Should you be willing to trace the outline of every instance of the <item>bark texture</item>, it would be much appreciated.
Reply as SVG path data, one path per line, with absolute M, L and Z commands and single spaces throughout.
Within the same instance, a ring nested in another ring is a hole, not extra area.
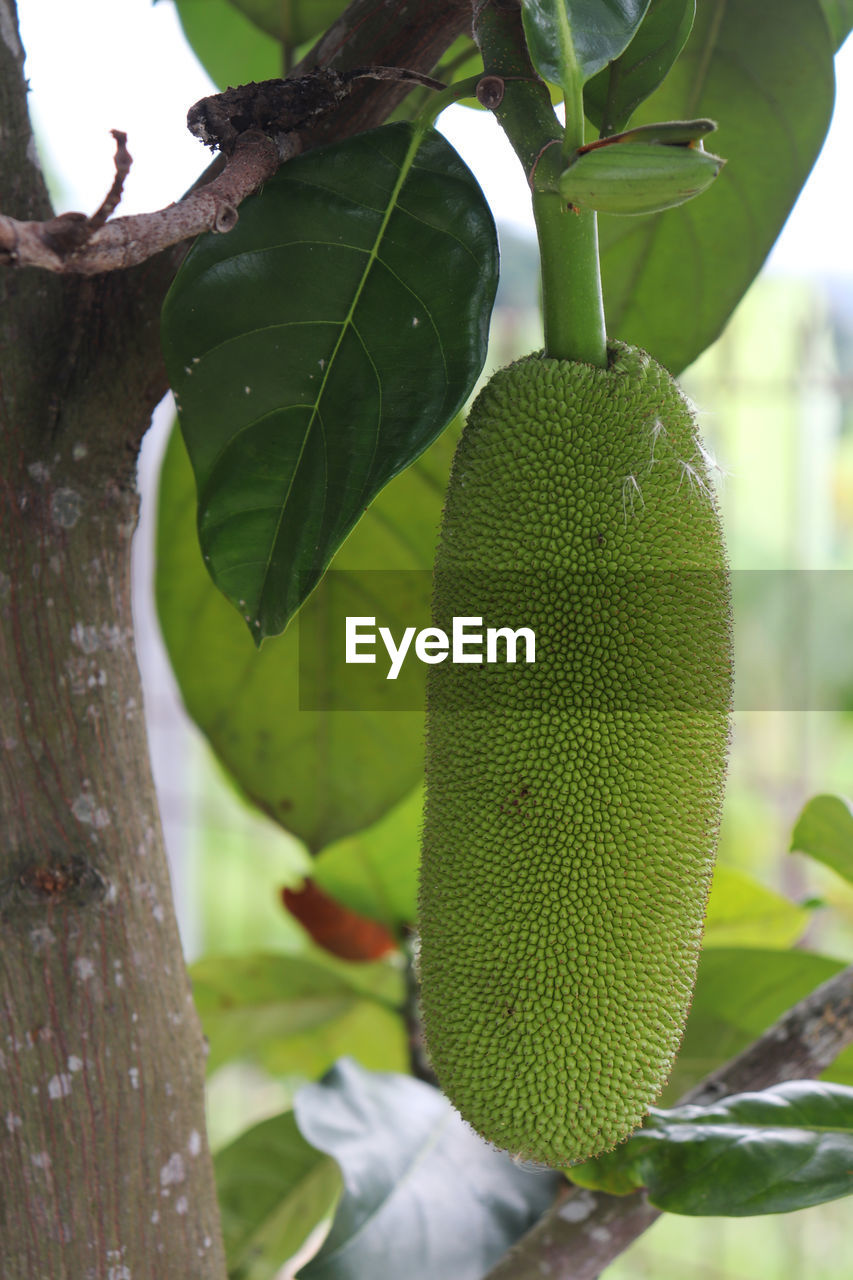
M 129 545 L 135 522 L 134 457 L 162 387 L 156 325 L 135 315 L 139 280 L 64 281 L 39 272 L 3 273 L 0 277 L 0 1015 L 0 1272 L 6 1280 L 151 1280 L 166 1274 L 220 1280 L 225 1273 L 212 1170 L 204 1126 L 203 1043 L 182 960 L 147 753 L 141 692 L 134 655 L 129 590 Z M 14 217 L 49 217 L 49 206 L 30 135 L 13 3 L 0 0 L 0 155 L 4 209 Z

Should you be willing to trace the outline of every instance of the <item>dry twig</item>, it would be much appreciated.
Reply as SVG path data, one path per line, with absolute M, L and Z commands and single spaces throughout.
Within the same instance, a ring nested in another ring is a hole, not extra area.
M 43 222 L 23 222 L 0 214 L 0 264 L 22 267 L 39 267 L 53 272 L 92 275 L 137 265 L 166 248 L 205 231 L 227 232 L 237 223 L 239 204 L 273 175 L 284 157 L 275 143 L 259 131 L 251 131 L 241 135 L 222 171 L 205 185 L 194 189 L 178 202 L 156 212 L 106 220 L 117 205 L 130 156 L 121 142 L 116 157 L 116 180 L 97 213 L 91 217 L 71 212 Z M 297 150 L 295 137 L 291 154 Z

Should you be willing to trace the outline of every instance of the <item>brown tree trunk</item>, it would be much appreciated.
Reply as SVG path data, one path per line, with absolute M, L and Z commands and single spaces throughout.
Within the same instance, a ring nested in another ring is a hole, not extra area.
M 3 934 L 0 961 L 0 1273 L 8 1280 L 152 1279 L 168 1275 L 222 1278 L 224 1267 L 203 1108 L 203 1043 L 182 960 L 147 754 L 140 685 L 133 655 L 127 550 L 137 508 L 132 490 L 111 482 L 96 462 L 91 434 L 81 429 L 62 432 L 56 448 L 23 449 L 21 412 L 3 421 L 5 443 L 18 445 L 15 463 L 4 457 L 0 526 L 0 664 L 4 673 L 0 713 L 0 925 Z
M 137 510 L 133 471 L 135 451 L 163 386 L 155 325 L 131 322 L 140 298 L 132 280 L 57 280 L 38 272 L 0 274 L 0 989 L 0 1274 L 7 1280 L 147 1280 L 166 1275 L 221 1280 L 225 1273 L 211 1162 L 205 1135 L 202 1037 L 182 959 L 147 753 L 141 690 L 134 655 L 129 590 L 129 547 Z M 0 189 L 4 211 L 19 217 L 49 217 L 49 204 L 32 148 L 13 1 L 0 0 Z M 163 262 L 161 289 L 173 268 Z
M 0 272 L 0 1247 L 2 1280 L 223 1280 L 225 1270 L 212 1170 L 204 1126 L 203 1042 L 183 964 L 149 765 L 129 598 L 129 548 L 137 511 L 133 463 L 152 410 L 166 388 L 158 337 L 159 305 L 182 253 L 180 247 L 127 273 L 83 279 L 8 268 Z M 426 71 L 469 19 L 467 0 L 412 0 L 388 5 L 355 0 L 313 60 L 343 65 L 389 61 Z M 52 216 L 29 130 L 15 0 L 0 0 L 0 210 L 17 219 L 43 219 Z M 309 143 L 380 123 L 399 96 L 398 86 L 366 85 L 346 116 Z

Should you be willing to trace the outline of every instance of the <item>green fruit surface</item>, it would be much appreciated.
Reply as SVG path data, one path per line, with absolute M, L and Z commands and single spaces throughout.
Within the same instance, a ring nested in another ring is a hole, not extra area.
M 420 895 L 422 1000 L 428 1048 L 441 1085 L 465 1119 L 488 1140 L 525 1158 L 562 1167 L 610 1148 L 637 1126 L 665 1083 L 683 1033 L 698 960 L 723 789 L 731 692 L 730 596 L 723 541 L 708 468 L 690 407 L 668 373 L 640 350 L 615 345 L 608 369 L 532 356 L 496 373 L 474 404 L 454 460 L 436 563 L 434 622 L 449 631 L 453 616 L 482 616 L 486 625 L 533 628 L 537 645 L 535 665 L 431 665 L 427 678 L 427 790 Z

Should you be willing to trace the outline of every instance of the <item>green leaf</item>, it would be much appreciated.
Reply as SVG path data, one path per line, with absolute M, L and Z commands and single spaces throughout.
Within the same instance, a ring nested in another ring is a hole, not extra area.
M 836 1199 L 853 1192 L 853 1089 L 807 1080 L 787 1082 L 757 1093 L 739 1093 L 710 1106 L 686 1106 L 667 1111 L 654 1108 L 644 1126 L 614 1152 L 571 1170 L 571 1179 L 581 1185 L 620 1194 L 645 1186 L 650 1203 L 665 1211 L 696 1216 L 722 1215 L 736 1217 L 789 1212 Z
M 361 1280 L 378 1276 L 377 1259 L 381 1259 L 381 1274 L 413 1280 L 479 1280 L 552 1201 L 561 1182 L 559 1174 L 521 1169 L 507 1154 L 494 1150 L 468 1127 L 438 1091 L 408 1076 L 372 1075 L 345 1059 L 321 1083 L 305 1086 L 295 1097 L 294 1108 L 299 1129 L 311 1144 L 335 1157 L 343 1172 L 345 1191 L 329 1234 L 318 1255 L 299 1272 L 300 1280 Z
M 803 853 L 826 865 L 848 881 L 853 882 L 853 806 L 845 797 L 834 795 L 819 795 L 809 800 L 798 817 L 792 835 L 790 850 Z
M 230 0 L 231 4 L 245 15 L 258 28 L 282 43 L 292 47 L 312 39 L 323 31 L 336 19 L 346 6 L 346 0 L 263 0 Z
M 679 1097 L 711 1071 L 741 1051 L 794 1004 L 844 967 L 841 962 L 805 951 L 784 951 L 755 948 L 720 948 L 708 948 L 701 954 L 693 1000 L 681 1048 L 664 1098 L 667 1102 Z
M 354 964 L 316 956 L 261 953 L 253 955 L 205 957 L 190 967 L 194 998 L 210 1048 L 206 1069 L 211 1072 L 230 1060 L 241 1059 L 259 1062 L 278 1073 L 320 1074 L 341 1053 L 355 1053 L 369 1066 L 398 1066 L 403 1056 L 404 1031 L 398 1012 L 403 1002 L 403 975 L 386 963 Z
M 602 215 L 599 221 L 605 308 L 610 335 L 645 348 L 675 374 L 684 368 L 716 338 L 769 252 L 822 145 L 832 110 L 834 78 L 829 34 L 818 0 L 784 0 L 769 6 L 762 0 L 699 0 L 695 25 L 685 49 L 660 89 L 643 104 L 633 123 L 707 116 L 719 123 L 714 146 L 727 161 L 719 178 L 700 199 L 678 208 L 630 219 Z
M 833 39 L 836 50 L 842 45 L 853 27 L 853 0 L 821 0 L 821 4 Z
M 649 5 L 649 0 L 522 0 L 522 14 L 525 33 L 532 62 L 543 79 L 566 87 L 565 62 L 566 57 L 574 61 L 584 82 L 622 53 L 638 28 Z
M 425 449 L 460 409 L 482 367 L 497 279 L 497 244 L 492 216 L 471 173 L 440 134 L 398 122 L 293 159 L 255 196 L 241 204 L 239 224 L 230 234 L 201 236 L 186 258 L 165 301 L 162 320 L 164 355 L 198 487 L 200 541 L 211 576 L 244 618 L 256 642 L 280 632 L 321 576 L 332 556 L 377 492 Z
M 169 656 L 188 712 L 208 737 L 220 761 L 249 796 L 278 823 L 305 841 L 313 852 L 376 821 L 412 791 L 423 772 L 423 712 L 372 711 L 310 712 L 299 708 L 298 627 L 256 649 L 240 619 L 213 584 L 203 565 L 195 528 L 193 475 L 179 431 L 172 434 L 161 474 L 158 513 L 156 588 L 158 613 Z M 431 567 L 444 492 L 457 432 L 450 428 L 412 465 L 383 490 L 335 557 L 334 568 L 424 570 Z M 333 677 L 342 660 L 342 648 L 331 640 L 302 658 Z
M 277 77 L 282 74 L 282 51 L 280 43 L 261 31 L 227 0 L 175 0 L 176 9 L 186 38 L 198 58 L 219 89 Z
M 696 0 L 651 0 L 642 23 L 628 46 L 621 55 L 589 81 L 584 88 L 584 106 L 587 117 L 602 132 L 612 133 L 624 129 L 636 108 L 658 88 L 682 50 L 690 33 L 695 16 Z
M 333 1158 L 315 1149 L 302 1136 L 291 1111 L 254 1125 L 215 1155 L 214 1166 L 229 1280 L 274 1280 L 284 1264 L 300 1250 L 316 1227 L 333 1214 L 344 1186 L 339 1168 Z
M 423 789 L 419 786 L 413 793 L 370 828 L 327 847 L 317 859 L 312 874 L 317 884 L 337 900 L 354 910 L 385 925 L 394 932 L 416 921 L 419 854 L 423 809 Z
M 810 918 L 810 912 L 763 885 L 752 877 L 738 870 L 719 864 L 714 875 L 706 919 L 704 947 L 727 947 L 786 948 L 792 946 L 802 934 Z

